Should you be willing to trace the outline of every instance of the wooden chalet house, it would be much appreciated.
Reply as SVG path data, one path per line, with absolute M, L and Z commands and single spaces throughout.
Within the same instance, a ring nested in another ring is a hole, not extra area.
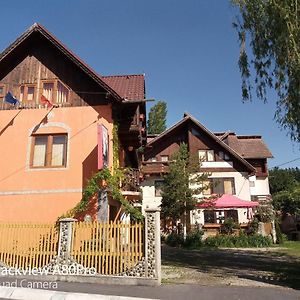
M 260 136 L 239 136 L 232 132 L 213 133 L 205 127 L 191 115 L 185 114 L 182 120 L 159 135 L 148 136 L 148 140 L 144 153 L 142 168 L 144 179 L 142 183 L 143 197 L 143 208 L 161 205 L 161 187 L 163 183 L 163 175 L 167 173 L 170 158 L 174 152 L 178 150 L 181 143 L 186 143 L 191 154 L 197 154 L 202 162 L 199 171 L 209 173 L 208 181 L 202 184 L 207 187 L 199 197 L 206 198 L 213 196 L 218 196 L 223 206 L 210 209 L 200 206 L 192 212 L 190 218 L 192 224 L 199 224 L 205 228 L 218 228 L 225 219 L 229 217 L 242 224 L 247 224 L 252 217 L 250 208 L 255 204 L 251 201 L 261 201 L 270 199 L 267 165 L 267 161 L 272 155 Z M 225 205 L 221 195 L 226 195 Z
M 0 145 L 1 149 L 0 164 L 0 221 L 13 221 L 52 222 L 77 204 L 82 199 L 82 192 L 89 178 L 100 169 L 106 166 L 111 168 L 113 164 L 113 126 L 117 124 L 117 136 L 119 147 L 119 163 L 121 167 L 129 167 L 137 171 L 132 173 L 132 182 L 137 184 L 139 180 L 139 158 L 136 150 L 146 143 L 145 120 L 145 90 L 144 75 L 102 76 L 95 72 L 44 28 L 38 24 L 34 24 L 0 54 Z M 88 213 L 93 219 L 102 218 L 115 218 L 120 204 L 109 198 L 104 213 L 99 208 L 98 198 Z M 124 195 L 134 201 L 140 199 L 140 193 L 131 185 L 130 189 L 124 186 Z

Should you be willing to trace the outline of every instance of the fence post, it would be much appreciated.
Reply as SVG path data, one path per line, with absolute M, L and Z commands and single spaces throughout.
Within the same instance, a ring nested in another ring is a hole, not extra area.
M 145 267 L 146 277 L 153 277 L 157 278 L 159 285 L 161 282 L 161 248 L 160 225 L 160 209 L 156 207 L 157 208 L 146 208 L 145 211 L 145 261 L 146 263 Z
M 59 237 L 58 254 L 58 258 L 61 259 L 65 260 L 69 258 L 70 258 L 71 254 L 72 232 L 73 223 L 77 221 L 76 219 L 70 218 L 65 218 L 60 220 L 59 219 L 60 229 Z

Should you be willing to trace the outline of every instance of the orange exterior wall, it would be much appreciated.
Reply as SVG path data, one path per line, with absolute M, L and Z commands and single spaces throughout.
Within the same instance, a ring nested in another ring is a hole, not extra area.
M 45 109 L 7 110 L 0 111 L 0 216 L 0 222 L 6 221 L 21 222 L 52 222 L 69 209 L 75 206 L 81 199 L 83 187 L 87 180 L 97 169 L 97 124 L 103 124 L 109 131 L 109 163 L 112 167 L 112 132 L 113 126 L 111 109 L 110 105 L 94 107 L 89 106 L 64 108 L 54 108 L 50 113 Z M 49 113 L 47 120 L 35 133 L 59 133 L 68 132 L 67 168 L 45 169 L 30 169 L 31 132 L 43 119 Z

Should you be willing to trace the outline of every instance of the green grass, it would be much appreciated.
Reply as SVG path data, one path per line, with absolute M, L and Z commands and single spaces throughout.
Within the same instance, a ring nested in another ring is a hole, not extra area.
M 286 241 L 282 244 L 278 245 L 279 249 L 278 248 L 278 252 L 280 252 L 288 255 L 300 257 L 300 241 Z

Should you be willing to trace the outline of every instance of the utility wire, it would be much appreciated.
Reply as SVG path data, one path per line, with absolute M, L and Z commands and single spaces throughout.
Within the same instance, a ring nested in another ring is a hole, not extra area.
M 2 182 L 14 175 L 24 170 L 28 166 L 27 164 L 23 166 L 9 174 L 4 177 L 0 179 L 0 182 Z M 68 141 L 75 137 L 82 132 L 98 121 L 96 120 L 93 121 L 93 122 L 87 125 L 79 130 L 74 134 L 70 137 L 69 136 Z M 43 120 L 44 119 L 47 117 L 50 112 L 51 111 L 49 111 L 39 124 L 36 126 L 39 126 Z M 56 157 L 55 155 L 54 157 Z
M 300 157 L 297 158 L 290 161 L 288 161 L 273 167 L 274 168 L 276 168 L 290 163 L 295 161 L 300 160 Z

